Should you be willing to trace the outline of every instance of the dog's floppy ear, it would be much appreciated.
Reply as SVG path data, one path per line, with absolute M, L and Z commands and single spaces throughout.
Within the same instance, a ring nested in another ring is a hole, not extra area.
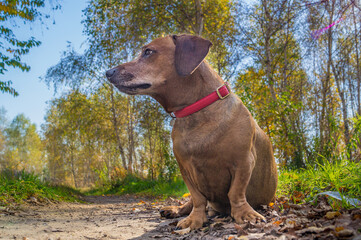
M 208 53 L 209 49 L 212 45 L 210 41 L 202 38 L 198 36 L 183 34 L 185 35 L 173 35 L 172 37 L 174 42 L 176 46 L 175 53 L 175 65 L 177 73 L 181 76 L 187 76 L 193 73 L 204 59 Z

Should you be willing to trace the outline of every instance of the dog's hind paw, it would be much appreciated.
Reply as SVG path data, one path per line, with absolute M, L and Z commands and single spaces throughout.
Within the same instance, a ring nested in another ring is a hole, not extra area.
M 241 207 L 236 210 L 234 209 L 232 209 L 232 216 L 238 224 L 244 223 L 246 221 L 254 222 L 261 221 L 265 221 L 265 219 L 262 215 L 258 213 L 247 203 L 248 204 L 245 204 Z
M 175 206 L 169 206 L 161 208 L 159 212 L 160 212 L 161 217 L 164 217 L 169 219 L 170 218 L 175 218 L 180 217 L 179 212 L 179 207 Z

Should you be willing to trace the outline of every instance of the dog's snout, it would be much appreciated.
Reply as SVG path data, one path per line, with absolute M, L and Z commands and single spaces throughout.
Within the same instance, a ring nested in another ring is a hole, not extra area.
M 107 71 L 106 72 L 106 77 L 109 78 L 110 78 L 115 74 L 116 70 L 114 67 L 113 69 L 111 69 Z

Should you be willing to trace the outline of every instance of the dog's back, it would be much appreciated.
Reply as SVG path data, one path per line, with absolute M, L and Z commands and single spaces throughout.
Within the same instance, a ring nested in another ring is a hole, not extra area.
M 256 208 L 261 205 L 265 205 L 272 201 L 275 195 L 278 180 L 277 171 L 277 167 L 273 156 L 273 152 L 272 148 L 271 143 L 268 137 L 260 127 L 256 124 L 255 144 L 256 154 L 257 158 L 247 190 L 246 195 L 247 200 L 252 207 Z

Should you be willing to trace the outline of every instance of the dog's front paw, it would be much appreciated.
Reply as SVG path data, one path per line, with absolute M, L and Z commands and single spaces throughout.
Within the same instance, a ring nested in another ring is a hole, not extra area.
M 202 227 L 204 225 L 202 224 L 208 221 L 205 212 L 203 213 L 192 213 L 187 217 L 178 222 L 177 227 L 182 229 L 190 227 L 191 230 L 198 229 Z
M 166 206 L 168 207 L 164 207 L 160 209 L 160 212 L 159 210 L 161 216 L 167 218 L 175 218 L 180 217 L 179 210 L 179 206 Z
M 265 221 L 265 219 L 262 215 L 258 213 L 246 202 L 240 206 L 234 209 L 233 208 L 231 209 L 232 213 L 232 216 L 238 224 L 244 223 L 246 221 Z

